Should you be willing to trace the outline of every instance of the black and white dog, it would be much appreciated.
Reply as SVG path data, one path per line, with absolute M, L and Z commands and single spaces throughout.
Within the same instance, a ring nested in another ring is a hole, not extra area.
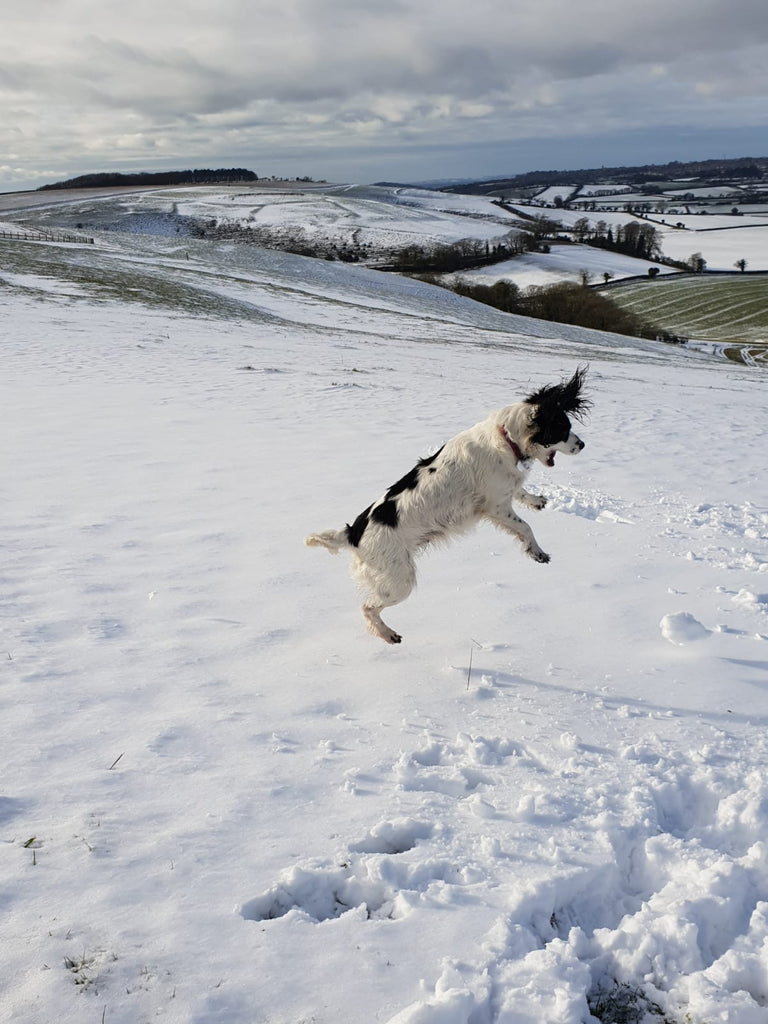
M 306 546 L 323 546 L 333 553 L 347 547 L 354 555 L 353 574 L 367 595 L 362 610 L 370 630 L 388 643 L 399 643 L 402 637 L 382 621 L 381 611 L 406 599 L 416 584 L 414 555 L 427 544 L 466 532 L 483 518 L 521 540 L 525 553 L 541 564 L 551 559 L 538 545 L 530 526 L 510 507 L 514 500 L 532 509 L 543 509 L 547 498 L 527 492 L 522 484 L 533 460 L 553 467 L 556 452 L 574 454 L 584 449 L 584 443 L 573 431 L 568 414 L 581 419 L 591 402 L 582 394 L 587 367 L 577 369 L 569 381 L 543 387 L 520 402 L 490 414 L 488 418 L 449 440 L 437 453 L 420 460 L 416 466 L 359 515 L 351 525 L 305 537 Z

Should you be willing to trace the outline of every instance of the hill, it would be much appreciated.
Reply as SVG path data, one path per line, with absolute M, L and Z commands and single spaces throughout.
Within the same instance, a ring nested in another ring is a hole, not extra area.
M 653 164 L 559 170 L 536 170 L 513 175 L 443 186 L 445 191 L 472 194 L 486 194 L 500 190 L 557 185 L 565 181 L 580 185 L 595 184 L 611 180 L 621 184 L 638 184 L 664 182 L 680 179 L 703 179 L 708 180 L 737 179 L 745 183 L 765 180 L 768 176 L 768 157 L 734 158 L 710 159 L 698 161 L 673 161 L 661 164 Z
M 646 325 L 634 323 L 599 296 L 582 294 L 561 284 L 595 287 L 628 279 L 689 273 L 691 268 L 731 272 L 746 270 L 747 277 L 768 269 L 768 202 L 749 203 L 746 190 L 725 181 L 719 188 L 698 188 L 687 182 L 645 193 L 616 182 L 587 187 L 564 185 L 533 189 L 520 199 L 501 199 L 394 186 L 380 187 L 304 182 L 256 181 L 239 188 L 210 186 L 156 187 L 146 193 L 116 188 L 117 195 L 91 198 L 87 190 L 59 190 L 56 205 L 46 199 L 41 208 L 15 215 L 33 229 L 131 233 L 233 242 L 377 268 L 432 275 L 430 279 L 497 304 L 504 310 L 568 320 L 605 330 L 622 330 L 654 337 L 681 333 L 656 320 L 652 300 L 645 311 Z M 734 339 L 727 351 L 741 358 L 763 360 L 766 349 L 760 321 L 735 339 L 726 315 L 722 324 L 706 321 L 716 332 L 709 340 Z M 552 295 L 541 295 L 541 287 L 557 286 Z M 52 193 L 37 193 L 39 201 Z
M 116 172 L 101 172 L 86 174 L 58 182 L 41 186 L 37 191 L 100 188 L 122 186 L 159 186 L 170 185 L 256 181 L 258 176 L 252 171 L 241 168 L 229 168 L 225 169 L 202 169 L 173 171 L 128 173 Z
M 754 1023 L 765 1020 L 768 917 L 767 491 L 764 464 L 766 373 L 677 348 L 511 316 L 410 279 L 218 239 L 165 237 L 114 231 L 87 246 L 3 240 L 0 296 L 4 327 L 1 477 L 3 790 L 0 796 L 1 1000 L 8 1021 L 135 1023 L 139 1020 L 425 1024 L 616 1021 Z M 594 406 L 583 453 L 531 471 L 529 487 L 549 498 L 544 511 L 524 511 L 553 561 L 539 566 L 489 525 L 420 559 L 420 590 L 390 613 L 405 642 L 393 649 L 366 634 L 345 560 L 303 547 L 306 532 L 342 525 L 449 436 L 585 362 Z

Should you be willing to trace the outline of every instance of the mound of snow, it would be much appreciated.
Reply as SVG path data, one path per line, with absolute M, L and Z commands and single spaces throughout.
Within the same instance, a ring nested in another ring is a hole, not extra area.
M 665 615 L 660 622 L 662 636 L 673 644 L 682 645 L 701 639 L 709 635 L 710 631 L 689 612 L 683 611 Z

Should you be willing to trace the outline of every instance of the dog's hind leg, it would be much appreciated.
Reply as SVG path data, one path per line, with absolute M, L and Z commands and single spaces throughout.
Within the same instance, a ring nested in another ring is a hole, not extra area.
M 381 619 L 381 611 L 405 600 L 416 585 L 415 565 L 409 555 L 404 556 L 382 568 L 359 560 L 355 570 L 355 576 L 368 592 L 368 596 L 361 608 L 369 630 L 389 644 L 399 644 L 403 638 Z
M 370 631 L 388 643 L 393 644 L 399 644 L 402 640 L 402 636 L 389 627 L 382 619 L 380 613 L 382 608 L 366 602 L 362 607 L 363 614 L 366 620 L 367 625 Z

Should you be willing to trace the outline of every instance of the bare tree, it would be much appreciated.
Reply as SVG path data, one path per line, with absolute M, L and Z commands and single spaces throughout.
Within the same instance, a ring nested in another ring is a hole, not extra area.
M 706 261 L 701 253 L 697 252 L 692 254 L 687 261 L 687 267 L 694 273 L 703 273 L 706 268 Z

